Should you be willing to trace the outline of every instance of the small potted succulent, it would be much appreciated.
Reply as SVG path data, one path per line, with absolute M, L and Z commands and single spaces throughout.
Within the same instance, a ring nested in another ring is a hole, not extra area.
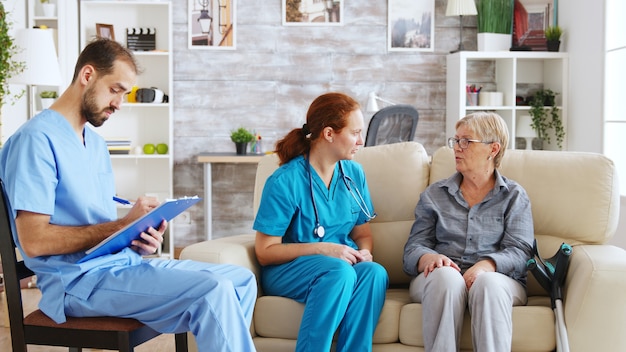
M 545 29 L 544 33 L 546 38 L 546 42 L 548 51 L 555 52 L 559 52 L 560 43 L 560 39 L 562 35 L 562 29 L 558 26 L 550 26 Z
M 55 91 L 42 91 L 40 94 L 41 101 L 41 105 L 42 109 L 46 109 L 50 107 L 54 102 L 58 96 L 57 92 Z
M 250 131 L 243 127 L 239 127 L 238 129 L 231 131 L 230 139 L 235 143 L 236 147 L 236 154 L 241 155 L 245 155 L 246 153 L 248 143 L 252 142 L 256 138 Z

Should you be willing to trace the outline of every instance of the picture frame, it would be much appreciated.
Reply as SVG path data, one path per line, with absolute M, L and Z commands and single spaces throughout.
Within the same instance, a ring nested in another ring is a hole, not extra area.
M 236 0 L 188 0 L 188 48 L 193 49 L 216 50 L 236 50 L 236 31 L 237 27 L 236 16 Z
M 515 0 L 513 20 L 512 50 L 519 51 L 547 51 L 546 40 L 544 31 L 547 27 L 558 25 L 557 11 L 558 9 L 558 0 Z
M 421 51 L 430 52 L 434 51 L 434 39 L 435 29 L 434 25 L 435 17 L 435 0 L 388 0 L 388 51 Z
M 112 24 L 108 24 L 96 23 L 96 36 L 99 38 L 106 38 L 111 40 L 115 40 L 115 36 L 114 27 Z
M 282 0 L 282 22 L 284 26 L 343 26 L 343 8 L 344 0 L 303 0 L 299 1 L 289 0 Z

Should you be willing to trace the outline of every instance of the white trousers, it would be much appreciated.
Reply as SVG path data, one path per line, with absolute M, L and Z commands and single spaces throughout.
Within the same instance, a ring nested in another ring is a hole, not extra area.
M 433 270 L 426 278 L 423 273 L 411 280 L 410 289 L 410 296 L 411 300 L 422 304 L 423 318 L 423 334 L 425 351 L 452 352 L 460 350 L 460 340 L 464 314 L 467 307 L 471 316 L 471 328 L 474 352 L 502 352 L 511 350 L 512 332 L 512 306 L 517 305 L 525 305 L 527 300 L 526 290 L 520 283 L 503 274 L 492 272 L 480 274 L 468 292 L 461 273 L 450 267 L 443 267 Z

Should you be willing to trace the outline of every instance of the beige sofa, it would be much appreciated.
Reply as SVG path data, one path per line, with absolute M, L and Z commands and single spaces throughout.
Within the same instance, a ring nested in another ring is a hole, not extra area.
M 508 150 L 500 168 L 503 174 L 519 182 L 527 191 L 532 203 L 535 230 L 540 252 L 544 258 L 552 256 L 563 241 L 574 247 L 564 291 L 564 312 L 571 352 L 608 351 L 626 351 L 626 250 L 603 244 L 613 235 L 617 227 L 619 208 L 618 182 L 613 162 L 600 155 L 587 153 Z M 453 152 L 445 147 L 437 150 L 431 160 L 419 143 L 411 142 L 363 148 L 354 158 L 362 164 L 367 177 L 377 216 L 372 222 L 374 237 L 374 259 L 384 265 L 389 274 L 391 286 L 374 337 L 374 351 L 422 351 L 422 306 L 409 301 L 407 288 L 410 278 L 402 272 L 403 247 L 413 221 L 413 211 L 420 194 L 428 184 L 451 175 L 455 170 Z M 251 329 L 258 351 L 265 352 L 293 351 L 304 306 L 287 298 L 264 296 L 259 293 Z M 556 349 L 555 320 L 548 296 L 529 273 L 529 305 L 513 308 L 513 351 L 552 351 Z M 196 243 L 184 249 L 180 258 L 219 263 L 232 263 L 248 267 L 258 275 L 259 267 L 254 254 L 254 234 L 249 234 Z M 277 157 L 272 155 L 264 158 L 258 166 L 254 202 L 256 210 L 265 179 L 276 167 Z M 472 350 L 470 328 L 466 317 L 462 340 L 462 350 Z

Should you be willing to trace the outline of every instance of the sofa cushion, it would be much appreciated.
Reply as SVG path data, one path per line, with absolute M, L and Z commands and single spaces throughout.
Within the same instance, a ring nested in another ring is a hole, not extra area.
M 304 309 L 304 305 L 291 299 L 277 296 L 263 296 L 258 298 L 255 308 L 254 317 L 255 332 L 259 336 L 267 338 L 297 339 L 298 332 Z M 407 289 L 391 289 L 387 291 L 385 303 L 379 319 L 373 339 L 374 344 L 383 344 L 399 342 L 400 316 L 403 307 L 410 302 Z
M 527 306 L 513 307 L 513 340 L 512 344 L 516 351 L 549 351 L 553 350 L 556 344 L 555 333 L 555 321 L 554 314 L 549 305 L 549 300 L 531 300 Z M 422 316 L 422 305 L 418 303 L 411 303 L 403 306 L 400 318 L 400 330 L 399 332 L 400 342 L 405 345 L 421 347 L 425 344 L 423 343 Z M 471 323 L 471 315 L 466 311 L 464 318 L 464 324 L 461 339 L 461 350 L 472 350 Z

